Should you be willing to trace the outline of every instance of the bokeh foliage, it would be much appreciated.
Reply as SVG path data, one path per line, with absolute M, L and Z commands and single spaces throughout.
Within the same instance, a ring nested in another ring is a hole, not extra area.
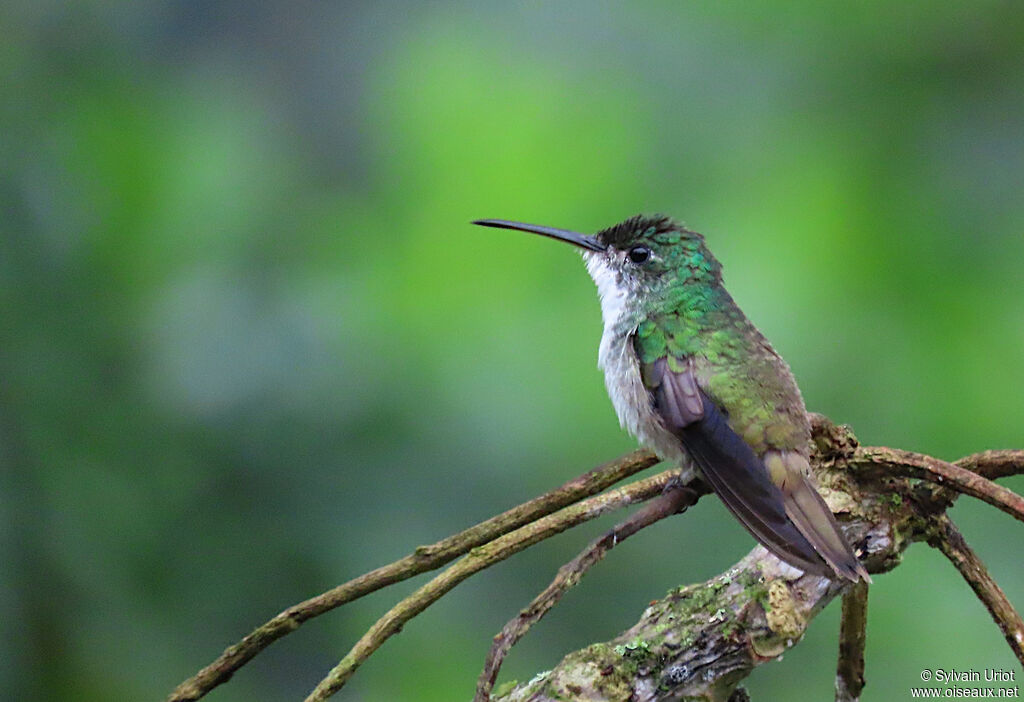
M 231 642 L 282 608 L 514 504 L 634 445 L 617 427 L 595 361 L 600 321 L 592 287 L 574 253 L 552 242 L 469 227 L 472 218 L 501 216 L 593 231 L 640 211 L 671 213 L 707 235 L 735 297 L 790 361 L 811 408 L 852 425 L 862 441 L 919 450 L 949 459 L 986 448 L 1024 446 L 1024 8 L 1013 2 L 723 3 L 456 3 L 8 2 L 0 8 L 0 416 L 1 694 L 5 699 L 66 700 L 158 699 Z M 417 620 L 356 675 L 342 699 L 467 699 L 492 634 L 604 525 L 595 524 L 526 553 L 465 585 Z M 577 646 L 612 636 L 666 589 L 715 574 L 746 552 L 752 541 L 709 499 L 685 517 L 658 525 L 613 554 L 512 654 L 505 675 L 526 678 Z M 923 545 L 895 573 L 878 578 L 870 606 L 867 700 L 902 697 L 923 668 L 1015 667 L 1001 636 L 955 573 Z M 398 595 L 389 591 L 322 618 L 268 650 L 210 700 L 297 699 Z M 832 687 L 837 612 L 829 611 L 784 662 L 761 669 L 748 682 L 754 699 L 824 699 Z M 966 500 L 953 513 L 1014 602 L 1024 607 L 1020 524 Z

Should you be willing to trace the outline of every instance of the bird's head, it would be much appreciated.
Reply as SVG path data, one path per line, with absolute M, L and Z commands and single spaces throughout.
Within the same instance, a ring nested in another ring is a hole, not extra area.
M 572 244 L 581 249 L 589 272 L 599 289 L 606 323 L 619 317 L 624 310 L 640 305 L 655 304 L 688 288 L 719 284 L 721 277 L 721 266 L 706 248 L 703 236 L 662 215 L 637 215 L 593 235 L 587 235 L 568 230 L 503 220 L 476 220 L 475 224 L 523 231 L 542 235 Z

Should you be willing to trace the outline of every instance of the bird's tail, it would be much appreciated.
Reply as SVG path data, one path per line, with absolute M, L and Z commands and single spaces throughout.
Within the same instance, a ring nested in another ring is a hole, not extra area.
M 748 444 L 733 431 L 720 411 L 705 397 L 703 401 L 704 417 L 679 427 L 677 434 L 704 478 L 727 507 L 762 545 L 781 559 L 807 572 L 822 575 L 835 575 L 852 581 L 871 580 L 846 543 L 833 516 L 806 476 L 809 467 L 804 457 L 793 451 L 768 451 L 763 459 L 756 456 Z M 659 400 L 667 393 L 659 388 Z
M 771 452 L 764 458 L 772 480 L 782 492 L 784 509 L 788 517 L 821 557 L 836 573 L 849 580 L 871 582 L 871 578 L 853 553 L 830 510 L 807 475 L 808 466 L 805 458 L 796 452 Z

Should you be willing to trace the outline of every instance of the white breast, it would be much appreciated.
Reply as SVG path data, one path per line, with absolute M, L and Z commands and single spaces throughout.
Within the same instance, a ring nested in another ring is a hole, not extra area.
M 651 398 L 641 379 L 638 360 L 632 346 L 632 335 L 640 321 L 639 314 L 629 304 L 629 290 L 620 284 L 620 278 L 609 265 L 606 254 L 586 252 L 585 257 L 589 273 L 597 286 L 601 302 L 604 329 L 599 350 L 598 365 L 604 372 L 607 389 L 621 424 L 645 446 L 653 450 L 664 460 L 673 462 L 688 468 L 691 464 L 678 439 L 665 428 L 653 409 Z

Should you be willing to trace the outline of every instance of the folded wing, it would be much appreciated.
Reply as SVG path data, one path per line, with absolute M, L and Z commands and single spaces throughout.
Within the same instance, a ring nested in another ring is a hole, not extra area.
M 780 558 L 803 570 L 820 575 L 838 575 L 854 581 L 868 576 L 845 542 L 830 511 L 795 461 L 784 452 L 771 452 L 771 469 L 729 425 L 724 413 L 699 387 L 687 361 L 662 357 L 643 366 L 643 375 L 656 411 L 668 429 L 678 437 L 701 471 L 705 479 L 727 507 L 759 542 Z

